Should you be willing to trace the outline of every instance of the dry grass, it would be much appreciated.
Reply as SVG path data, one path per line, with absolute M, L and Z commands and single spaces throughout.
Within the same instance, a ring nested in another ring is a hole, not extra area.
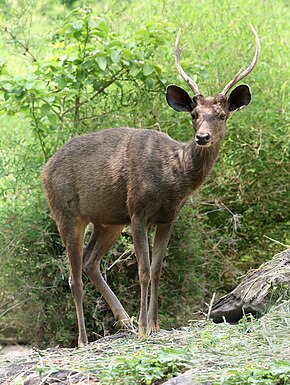
M 0 374 L 5 384 L 15 385 L 30 384 L 112 384 L 159 384 L 169 378 L 175 376 L 189 368 L 192 370 L 193 384 L 250 384 L 254 382 L 239 382 L 234 379 L 244 373 L 255 373 L 266 373 L 274 364 L 276 368 L 280 366 L 284 367 L 283 374 L 288 382 L 276 382 L 276 384 L 290 384 L 290 349 L 289 345 L 290 325 L 290 301 L 286 301 L 275 307 L 265 316 L 259 320 L 243 321 L 237 325 L 221 324 L 200 321 L 194 322 L 188 327 L 177 330 L 163 331 L 156 335 L 141 339 L 132 336 L 118 335 L 101 339 L 84 348 L 74 349 L 48 349 L 43 351 L 33 350 L 27 354 L 12 357 L 4 356 L 0 364 Z M 275 382 L 255 382 L 260 384 L 270 384 Z M 29 381 L 25 382 L 26 378 L 32 374 Z

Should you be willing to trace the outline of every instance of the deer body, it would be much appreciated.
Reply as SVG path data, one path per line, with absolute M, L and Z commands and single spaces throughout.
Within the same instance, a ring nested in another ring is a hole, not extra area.
M 53 211 L 62 213 L 65 209 L 69 216 L 79 215 L 89 222 L 108 224 L 129 224 L 134 213 L 142 214 L 147 225 L 158 224 L 172 222 L 185 199 L 190 193 L 201 185 L 211 170 L 219 150 L 220 143 L 213 147 L 206 149 L 199 148 L 194 141 L 187 143 L 180 143 L 171 139 L 168 135 L 152 130 L 125 128 L 117 128 L 102 131 L 74 138 L 65 144 L 60 151 L 56 153 L 46 165 L 44 176 L 46 190 L 52 192 L 50 199 L 52 203 Z M 83 171 L 89 169 L 89 174 Z
M 226 128 L 225 123 L 233 111 L 243 108 L 250 103 L 251 97 L 248 85 L 240 85 L 226 98 L 226 93 L 235 83 L 231 82 L 222 93 L 214 97 L 203 97 L 198 91 L 196 84 L 185 74 L 180 65 L 180 54 L 182 49 L 178 48 L 179 34 L 175 49 L 176 65 L 181 75 L 194 91 L 193 99 L 182 88 L 172 85 L 167 87 L 166 99 L 169 105 L 178 112 L 185 111 L 191 114 L 193 126 L 193 138 L 187 143 L 181 143 L 172 139 L 166 134 L 152 130 L 127 128 L 109 129 L 71 139 L 46 163 L 42 174 L 44 190 L 67 251 L 71 269 L 70 284 L 76 308 L 79 331 L 79 346 L 86 344 L 87 340 L 83 310 L 83 294 L 82 271 L 86 273 L 99 290 L 112 310 L 116 319 L 124 325 L 130 324 L 130 319 L 123 307 L 104 279 L 100 271 L 100 261 L 116 240 L 126 224 L 130 224 L 137 261 L 141 292 L 141 299 L 139 319 L 139 330 L 141 334 L 158 331 L 158 288 L 162 265 L 174 221 L 189 195 L 203 183 L 209 174 L 217 157 Z M 156 225 L 151 261 L 150 261 L 147 231 L 150 225 Z M 94 226 L 92 234 L 87 246 L 83 249 L 85 227 L 91 222 Z M 256 35 L 256 62 L 259 51 L 258 39 Z M 148 308 L 148 293 L 150 283 L 150 299 Z M 241 74 L 249 73 L 249 68 Z

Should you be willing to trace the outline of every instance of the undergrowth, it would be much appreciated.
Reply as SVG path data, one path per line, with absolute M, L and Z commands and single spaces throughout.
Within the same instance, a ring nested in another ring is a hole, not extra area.
M 253 319 L 249 320 L 243 319 L 238 325 L 216 324 L 206 321 L 194 321 L 189 327 L 167 331 L 145 338 L 115 336 L 102 339 L 91 344 L 84 348 L 74 349 L 51 349 L 40 351 L 34 350 L 29 356 L 13 359 L 13 364 L 26 365 L 27 371 L 8 375 L 10 385 L 22 385 L 25 378 L 32 373 L 43 380 L 46 376 L 51 376 L 61 370 L 66 370 L 76 374 L 82 373 L 88 384 L 117 385 L 157 385 L 190 369 L 193 384 L 222 385 L 246 385 L 250 384 L 273 385 L 285 385 L 290 383 L 290 352 L 289 343 L 290 321 L 290 301 L 286 301 L 271 310 L 267 315 L 258 320 Z

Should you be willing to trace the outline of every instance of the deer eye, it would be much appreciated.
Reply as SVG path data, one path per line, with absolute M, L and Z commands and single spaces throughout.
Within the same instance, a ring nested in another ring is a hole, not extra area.
M 219 115 L 219 119 L 222 120 L 226 120 L 226 116 L 227 117 L 225 113 L 222 113 Z

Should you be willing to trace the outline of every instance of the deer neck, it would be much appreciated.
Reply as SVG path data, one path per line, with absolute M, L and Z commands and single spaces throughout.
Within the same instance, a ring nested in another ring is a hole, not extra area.
M 218 155 L 221 145 L 221 141 L 218 141 L 209 147 L 202 147 L 197 145 L 194 140 L 192 140 L 186 144 L 183 149 L 183 159 L 184 169 L 190 190 L 196 190 L 206 179 L 209 175 L 213 167 Z

